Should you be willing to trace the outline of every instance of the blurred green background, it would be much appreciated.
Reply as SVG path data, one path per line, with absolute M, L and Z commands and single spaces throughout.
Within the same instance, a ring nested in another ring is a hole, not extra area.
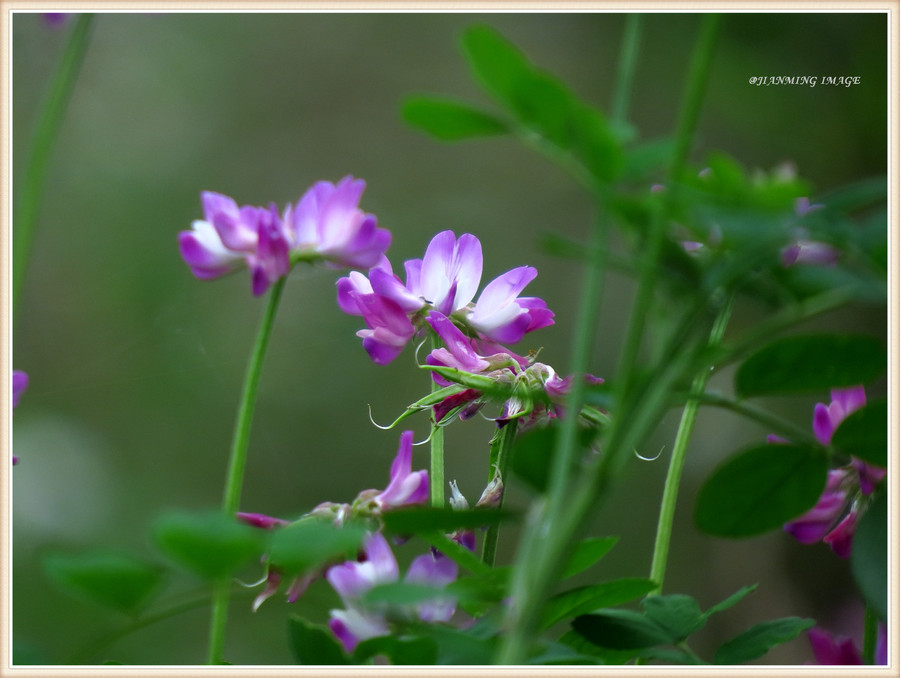
M 88 644 L 128 623 L 125 617 L 57 591 L 41 572 L 40 557 L 50 551 L 108 545 L 163 563 L 148 534 L 151 523 L 166 508 L 198 509 L 219 506 L 238 393 L 263 302 L 252 297 L 246 272 L 212 282 L 195 281 L 179 257 L 175 236 L 202 215 L 199 193 L 211 189 L 252 204 L 295 202 L 312 182 L 352 174 L 368 181 L 361 206 L 393 232 L 392 263 L 421 256 L 432 235 L 441 229 L 475 233 L 484 244 L 484 282 L 517 265 L 532 264 L 541 272 L 527 293 L 545 298 L 558 323 L 518 346 L 543 349 L 541 359 L 566 374 L 581 269 L 542 252 L 537 241 L 548 232 L 584 237 L 593 211 L 589 199 L 563 172 L 509 138 L 450 145 L 436 142 L 402 124 L 398 102 L 410 92 L 446 93 L 491 109 L 492 104 L 472 81 L 458 45 L 459 31 L 475 22 L 491 24 L 587 101 L 609 108 L 625 16 L 602 13 L 300 13 L 290 14 L 142 13 L 100 15 L 52 159 L 34 247 L 14 326 L 14 368 L 28 371 L 32 382 L 15 414 L 13 490 L 13 628 L 19 662 L 66 663 Z M 887 23 L 885 14 L 733 13 L 726 15 L 695 145 L 695 160 L 718 148 L 761 170 L 789 162 L 820 191 L 887 172 Z M 378 422 L 388 422 L 429 388 L 408 351 L 387 368 L 372 365 L 354 334 L 362 325 L 335 306 L 335 271 L 298 267 L 287 282 L 261 384 L 242 505 L 243 509 L 292 519 L 325 500 L 348 501 L 364 488 L 385 486 L 400 433 L 371 426 L 367 404 Z M 816 617 L 827 628 L 861 637 L 861 611 L 847 567 L 823 545 L 801 546 L 780 533 L 738 542 L 702 537 L 692 525 L 693 495 L 714 466 L 739 446 L 760 441 L 769 432 L 722 412 L 701 410 L 682 488 L 665 590 L 691 594 L 706 608 L 747 584 L 759 582 L 759 590 L 702 634 L 701 654 L 759 620 L 791 615 Z M 594 574 L 599 577 L 647 576 L 657 508 L 679 413 L 672 411 L 642 454 L 658 461 L 635 461 L 593 520 L 592 533 L 622 537 Z M 629 119 L 646 139 L 672 131 L 699 15 L 647 13 Z M 13 21 L 13 180 L 21 180 L 33 122 L 70 28 L 48 29 L 37 14 L 16 14 Z M 252 592 L 232 604 L 225 656 L 235 664 L 290 664 L 285 618 L 292 611 L 322 622 L 338 600 L 320 581 L 293 607 L 280 594 L 251 614 Z M 125 637 L 94 658 L 132 664 L 204 662 L 208 611 L 200 608 Z M 490 423 L 477 419 L 447 429 L 447 474 L 472 501 L 486 481 Z M 614 370 L 632 293 L 631 281 L 613 276 L 607 285 L 592 373 L 609 376 Z M 884 308 L 855 308 L 816 322 L 887 336 Z M 854 87 L 751 86 L 750 76 L 860 76 Z M 767 403 L 806 426 L 817 398 L 791 398 Z M 812 659 L 805 639 L 770 652 L 766 663 L 801 663 Z M 744 301 L 731 328 L 736 332 L 763 317 L 766 309 Z M 187 574 L 170 578 L 165 592 L 174 600 L 201 586 Z M 501 561 L 512 558 L 516 530 L 501 534 Z M 427 434 L 427 418 L 411 419 L 418 440 Z M 524 507 L 528 493 L 512 486 L 511 502 Z M 414 469 L 427 467 L 426 448 L 417 448 Z M 722 374 L 711 386 L 729 390 L 731 374 Z

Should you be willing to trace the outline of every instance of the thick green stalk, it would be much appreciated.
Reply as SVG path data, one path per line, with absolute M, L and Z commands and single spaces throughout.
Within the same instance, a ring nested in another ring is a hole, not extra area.
M 250 433 L 263 363 L 286 278 L 282 277 L 272 287 L 247 368 L 233 436 L 233 440 L 223 498 L 223 511 L 226 516 L 232 516 L 238 511 L 247 457 Z M 221 664 L 223 660 L 224 639 L 230 588 L 226 580 L 215 586 L 210 631 L 208 664 Z
M 684 407 L 676 438 L 664 487 L 652 560 L 650 578 L 657 586 L 650 594 L 661 594 L 671 540 L 677 497 L 687 451 L 687 445 L 691 435 L 700 403 L 700 396 L 705 390 L 711 371 L 705 366 L 695 375 L 690 396 Z M 712 330 L 708 345 L 713 348 L 720 343 L 731 314 L 732 300 L 729 300 L 721 310 Z
M 432 412 L 432 429 L 430 439 L 430 493 L 432 507 L 444 508 L 444 429 L 434 420 L 434 416 Z M 432 339 L 432 348 L 440 348 L 440 339 L 433 334 Z M 441 388 L 432 378 L 431 385 L 432 394 Z
M 55 141 L 88 46 L 93 14 L 79 14 L 52 81 L 38 117 L 23 178 L 22 189 L 14 209 L 13 268 L 13 311 L 17 306 L 32 245 L 51 152 Z
M 506 493 L 507 474 L 511 452 L 517 429 L 517 420 L 513 420 L 497 430 L 491 441 L 491 459 L 496 459 L 495 468 L 492 468 L 490 482 L 493 478 L 495 473 L 499 476 L 502 486 L 498 508 L 502 508 L 503 500 Z M 490 526 L 486 534 L 482 552 L 482 559 L 488 566 L 493 566 L 495 562 L 500 526 L 495 523 Z

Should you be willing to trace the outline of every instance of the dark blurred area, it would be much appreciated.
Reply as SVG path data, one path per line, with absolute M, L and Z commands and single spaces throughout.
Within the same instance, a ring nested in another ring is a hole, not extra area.
M 200 191 L 214 190 L 251 204 L 295 202 L 313 182 L 352 174 L 368 181 L 361 205 L 394 234 L 389 255 L 396 271 L 443 228 L 479 236 L 485 256 L 483 283 L 514 266 L 535 265 L 540 273 L 526 293 L 544 298 L 556 314 L 556 325 L 530 336 L 519 349 L 543 348 L 540 359 L 567 373 L 581 269 L 540 250 L 540 237 L 548 233 L 585 238 L 593 212 L 589 197 L 562 171 L 509 137 L 443 145 L 403 125 L 398 104 L 407 93 L 443 93 L 497 111 L 472 79 L 458 43 L 460 30 L 476 22 L 489 23 L 588 102 L 610 109 L 625 16 L 602 13 L 131 13 L 101 14 L 54 151 L 32 255 L 13 329 L 13 366 L 30 374 L 30 386 L 16 411 L 13 510 L 13 623 L 20 661 L 66 663 L 85 646 L 127 624 L 128 618 L 58 592 L 43 576 L 38 560 L 46 551 L 109 545 L 163 563 L 149 536 L 150 524 L 165 508 L 202 509 L 219 506 L 239 389 L 264 301 L 252 298 L 247 272 L 210 282 L 195 281 L 177 253 L 176 234 L 201 217 Z M 709 150 L 723 150 L 750 168 L 769 170 L 787 161 L 820 192 L 887 172 L 887 21 L 885 13 L 727 13 L 694 146 L 698 163 Z M 354 335 L 362 320 L 342 314 L 335 303 L 335 271 L 297 266 L 287 282 L 261 383 L 242 502 L 243 510 L 293 519 L 323 501 L 350 501 L 361 489 L 385 487 L 401 429 L 381 431 L 368 421 L 389 422 L 430 388 L 408 349 L 389 367 L 374 366 Z M 680 497 L 665 592 L 692 594 L 705 609 L 750 583 L 759 589 L 697 637 L 701 656 L 756 622 L 783 616 L 810 616 L 831 630 L 862 638 L 862 607 L 850 581 L 849 566 L 823 545 L 802 546 L 780 533 L 739 542 L 702 536 L 693 525 L 694 494 L 715 465 L 740 446 L 762 441 L 769 432 L 731 414 L 701 409 Z M 591 578 L 648 575 L 658 504 L 679 413 L 672 410 L 641 455 L 657 461 L 635 461 L 592 520 L 591 533 L 622 537 Z M 629 120 L 645 139 L 667 135 L 674 129 L 699 15 L 648 13 L 645 19 Z M 20 183 L 37 112 L 71 25 L 48 29 L 37 14 L 15 13 L 13 23 L 13 181 Z M 279 595 L 251 613 L 252 591 L 232 604 L 225 655 L 234 664 L 291 664 L 285 617 L 294 612 L 322 622 L 338 600 L 322 581 L 292 607 Z M 96 657 L 131 664 L 203 663 L 209 611 L 199 608 L 131 634 Z M 477 419 L 448 427 L 445 474 L 474 502 L 486 482 L 491 423 Z M 613 275 L 606 286 L 592 374 L 613 374 L 633 294 L 631 281 Z M 818 319 L 814 325 L 886 335 L 884 308 L 858 307 Z M 860 76 L 855 86 L 753 86 L 751 76 Z M 806 427 L 821 396 L 763 402 Z M 807 642 L 801 638 L 768 654 L 762 662 L 792 664 L 812 661 Z M 743 301 L 730 331 L 738 332 L 765 317 L 766 308 Z M 187 574 L 170 579 L 166 593 L 175 600 L 201 585 Z M 501 533 L 501 563 L 513 559 L 516 529 Z M 408 419 L 418 441 L 427 437 L 427 417 Z M 510 502 L 522 508 L 530 498 L 525 488 L 512 486 Z M 427 468 L 427 447 L 418 447 L 413 468 Z M 710 385 L 729 393 L 731 374 L 724 373 Z

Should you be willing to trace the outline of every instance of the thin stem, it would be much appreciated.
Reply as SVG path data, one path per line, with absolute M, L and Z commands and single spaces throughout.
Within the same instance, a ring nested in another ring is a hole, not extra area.
M 642 14 L 629 14 L 626 19 L 625 32 L 618 65 L 617 84 L 612 110 L 612 122 L 621 124 L 627 121 L 627 111 L 630 101 L 640 39 Z
M 877 640 L 878 617 L 871 608 L 867 605 L 865 611 L 865 615 L 863 645 L 863 664 L 872 665 L 876 663 L 875 659 Z
M 433 507 L 442 508 L 444 504 L 444 428 L 439 426 L 432 412 L 432 428 L 430 442 L 430 485 L 431 503 Z M 436 335 L 432 335 L 432 348 L 440 348 L 440 340 Z M 440 386 L 432 378 L 431 383 L 432 393 L 440 390 Z
M 731 411 L 746 417 L 759 423 L 771 431 L 777 432 L 796 444 L 815 446 L 822 444 L 809 431 L 766 411 L 746 403 L 732 400 L 722 396 L 710 393 L 706 393 L 696 396 L 701 405 L 708 405 Z
M 500 500 L 497 508 L 502 508 L 505 491 L 510 456 L 517 429 L 517 423 L 514 419 L 498 429 L 491 441 L 491 458 L 496 460 L 495 468 L 491 472 L 497 474 L 502 484 Z M 485 537 L 482 553 L 482 560 L 488 565 L 493 567 L 495 561 L 500 528 L 499 524 L 495 523 L 489 527 Z
M 238 510 L 247 458 L 250 433 L 263 363 L 279 303 L 287 276 L 278 280 L 272 287 L 247 368 L 234 431 L 223 500 L 223 511 L 226 516 L 232 516 Z M 221 664 L 223 660 L 224 639 L 230 588 L 227 581 L 218 583 L 214 591 L 210 631 L 208 664 Z
M 13 254 L 13 310 L 17 306 L 33 241 L 39 208 L 42 199 L 50 155 L 88 47 L 91 26 L 94 18 L 92 13 L 79 14 L 57 68 L 38 118 L 24 175 L 22 192 L 15 206 Z
M 657 586 L 650 594 L 659 594 L 662 590 L 672 533 L 677 497 L 687 451 L 687 445 L 691 435 L 700 403 L 699 396 L 705 389 L 712 370 L 702 367 L 693 380 L 691 395 L 684 406 L 664 487 L 652 560 L 650 578 Z M 733 299 L 730 299 L 722 309 L 713 327 L 708 344 L 711 348 L 717 346 L 721 341 L 731 313 Z

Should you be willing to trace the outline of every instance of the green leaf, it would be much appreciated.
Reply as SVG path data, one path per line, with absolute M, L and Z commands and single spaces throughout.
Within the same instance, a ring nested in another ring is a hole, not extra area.
M 265 541 L 262 531 L 238 523 L 234 518 L 225 516 L 219 512 L 201 513 L 171 512 L 157 520 L 154 530 L 155 541 L 159 548 L 171 558 L 203 578 L 215 579 L 229 576 L 247 562 L 262 555 Z
M 588 640 L 573 629 L 571 629 L 560 636 L 559 642 L 571 648 L 576 652 L 596 658 L 600 663 L 608 665 L 623 665 L 640 654 L 641 650 L 614 650 L 607 648 L 601 648 Z
M 882 468 L 887 468 L 887 443 L 888 420 L 887 399 L 881 399 L 872 402 L 851 414 L 843 420 L 835 432 L 831 441 L 832 445 L 845 454 L 854 456 Z
M 353 658 L 353 664 L 361 664 L 378 654 L 387 657 L 393 665 L 432 665 L 436 662 L 438 653 L 437 644 L 433 638 L 411 638 L 392 636 L 380 636 L 363 641 L 354 649 Z
M 403 102 L 401 112 L 403 118 L 407 123 L 424 131 L 441 140 L 454 141 L 480 136 L 498 135 L 508 132 L 507 124 L 495 117 L 461 103 L 446 99 L 426 96 L 409 97 Z
M 308 572 L 336 560 L 355 559 L 367 532 L 361 525 L 345 524 L 339 527 L 329 521 L 310 518 L 301 520 L 272 532 L 269 553 L 269 562 L 285 574 L 295 574 Z
M 676 642 L 683 640 L 693 633 L 703 628 L 706 622 L 706 616 L 701 611 L 696 601 L 692 597 L 680 594 L 649 596 L 640 603 L 646 612 L 648 618 L 654 621 L 668 632 Z
M 163 572 L 160 567 L 122 553 L 106 550 L 92 550 L 78 553 L 49 553 L 42 559 L 42 567 L 47 577 L 61 589 L 125 613 L 135 613 L 140 611 L 159 587 L 163 579 Z
M 438 649 L 437 658 L 434 663 L 440 665 L 486 665 L 491 663 L 497 643 L 494 635 L 483 637 L 477 635 L 477 627 L 464 631 L 441 625 L 430 625 L 421 629 L 419 634 L 433 639 L 437 644 Z
M 439 597 L 449 597 L 444 589 L 426 585 L 399 581 L 382 584 L 374 587 L 365 593 L 362 598 L 364 606 L 375 608 L 380 605 L 410 606 L 433 600 Z
M 560 579 L 565 579 L 575 575 L 589 568 L 605 556 L 618 541 L 620 537 L 595 537 L 580 541 L 575 548 L 560 576 Z
M 881 341 L 870 336 L 854 335 L 820 334 L 789 337 L 777 340 L 762 349 L 749 358 L 738 368 L 735 379 L 735 387 L 739 397 L 813 392 L 864 384 L 880 376 L 886 369 L 887 361 L 885 348 Z
M 545 629 L 569 617 L 574 617 L 603 608 L 617 605 L 637 599 L 655 588 L 655 583 L 647 579 L 633 578 L 624 578 L 595 585 L 580 587 L 555 595 L 546 604 L 542 620 L 542 628 Z
M 861 518 L 854 535 L 851 556 L 851 567 L 855 581 L 867 603 L 882 620 L 887 620 L 887 591 L 888 573 L 887 538 L 888 534 L 887 523 L 887 492 L 881 492 L 868 507 L 865 513 Z
M 289 618 L 289 637 L 292 651 L 298 664 L 309 665 L 346 665 L 351 663 L 342 646 L 328 629 L 322 626 L 312 624 L 297 616 L 293 615 Z
M 771 648 L 789 641 L 793 639 L 803 631 L 814 626 L 815 620 L 794 617 L 790 617 L 761 623 L 756 625 L 719 647 L 714 656 L 714 663 L 720 665 L 734 665 L 746 663 L 765 655 Z
M 532 430 L 522 435 L 517 436 L 510 462 L 512 473 L 534 490 L 541 493 L 545 492 L 549 478 L 556 441 L 558 427 L 554 424 L 546 427 Z M 584 428 L 579 431 L 579 443 L 582 452 L 587 450 L 595 434 L 594 430 Z
M 579 652 L 569 645 L 558 642 L 554 642 L 541 646 L 538 652 L 526 660 L 526 664 L 531 665 L 573 665 L 596 664 L 604 663 L 599 657 L 589 654 Z
M 634 650 L 672 642 L 674 636 L 644 615 L 630 610 L 606 610 L 599 613 L 577 616 L 572 625 L 574 630 L 589 641 L 601 647 L 617 650 Z
M 437 530 L 449 532 L 459 529 L 474 529 L 498 523 L 511 517 L 512 513 L 491 508 L 478 508 L 460 511 L 449 508 L 419 507 L 398 508 L 383 514 L 384 527 L 392 533 L 404 535 L 428 533 Z
M 757 583 L 749 586 L 744 587 L 724 600 L 708 609 L 704 614 L 707 618 L 712 615 L 726 610 L 732 607 L 746 596 L 757 588 Z
M 749 537 L 780 527 L 786 522 L 800 515 L 815 505 L 825 486 L 827 474 L 827 458 L 819 449 L 781 444 L 763 444 L 749 449 L 728 460 L 713 473 L 700 490 L 695 517 L 698 527 L 708 534 L 727 537 Z
M 618 137 L 601 112 L 578 100 L 557 78 L 533 66 L 521 51 L 493 29 L 486 26 L 473 26 L 463 34 L 463 47 L 475 75 L 484 88 L 506 106 L 523 125 L 537 132 L 560 148 L 572 152 L 595 176 L 604 181 L 611 181 L 617 176 L 623 163 L 623 154 Z

